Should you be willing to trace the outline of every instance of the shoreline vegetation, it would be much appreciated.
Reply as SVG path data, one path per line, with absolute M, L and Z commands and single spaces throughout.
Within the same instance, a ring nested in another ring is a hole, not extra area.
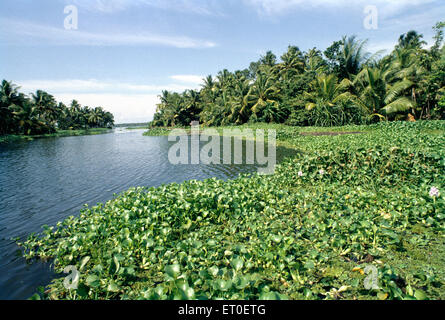
M 61 102 L 57 102 L 54 97 L 45 91 L 39 90 L 28 96 L 18 91 L 21 88 L 9 81 L 3 80 L 0 85 L 0 143 L 5 142 L 10 142 L 32 140 L 36 138 L 69 136 L 73 135 L 96 134 L 101 132 L 114 126 L 114 117 L 112 113 L 106 111 L 101 107 L 91 108 L 87 106 L 82 107 L 76 100 L 72 100 L 71 104 L 67 106 Z
M 372 124 L 384 120 L 388 121 L 445 120 L 445 46 L 443 46 L 445 21 L 436 24 L 433 28 L 435 33 L 433 46 L 428 49 L 422 35 L 413 30 L 401 35 L 393 50 L 385 55 L 381 52 L 372 54 L 366 50 L 368 40 L 361 40 L 354 36 L 344 37 L 330 46 L 323 52 L 315 48 L 302 52 L 298 46 L 290 46 L 279 58 L 270 50 L 257 61 L 252 62 L 247 68 L 233 71 L 225 69 L 204 78 L 200 89 L 181 92 L 163 91 L 153 120 L 149 127 L 178 127 L 189 126 L 192 121 L 197 121 L 207 127 L 214 127 L 261 123 L 276 123 L 294 126 L 325 127 Z
M 278 165 L 275 174 L 268 176 L 250 175 L 227 181 L 213 179 L 170 184 L 155 188 L 132 188 L 106 203 L 83 209 L 79 217 L 70 217 L 21 243 L 26 259 L 51 260 L 60 277 L 32 298 L 37 299 L 284 299 L 445 299 L 445 200 L 444 195 L 445 121 L 420 121 L 416 122 L 384 122 L 370 125 L 329 128 L 331 132 L 362 132 L 355 135 L 301 135 L 302 132 L 320 133 L 320 128 L 301 128 L 282 125 L 256 124 L 250 128 L 277 129 L 277 139 L 302 151 Z M 77 290 L 66 290 L 63 284 L 66 275 L 61 272 L 69 265 L 75 265 L 81 275 Z M 376 268 L 378 289 L 366 287 L 369 279 L 368 266 Z M 166 134 L 167 130 L 156 130 L 150 134 Z
M 31 141 L 37 139 L 47 138 L 66 137 L 73 136 L 94 135 L 103 134 L 111 132 L 112 129 L 106 128 L 96 128 L 92 129 L 82 130 L 84 129 L 76 130 L 59 130 L 54 133 L 26 136 L 28 135 L 12 135 L 0 136 L 0 143 L 12 143 L 24 141 Z
M 182 93 L 163 91 L 157 110 L 145 136 L 168 135 L 170 128 L 184 128 L 196 121 L 221 132 L 225 128 L 276 129 L 277 142 L 301 151 L 279 164 L 274 175 L 243 175 L 229 182 L 213 179 L 170 184 L 155 188 L 132 188 L 104 204 L 85 208 L 79 216 L 66 219 L 19 243 L 27 259 L 51 260 L 59 277 L 33 299 L 224 299 L 228 300 L 299 299 L 418 299 L 445 299 L 445 180 L 445 49 L 443 45 L 445 21 L 434 25 L 434 45 L 427 49 L 422 35 L 413 30 L 401 36 L 393 51 L 385 56 L 366 52 L 366 42 L 352 36 L 336 41 L 323 52 L 315 48 L 305 52 L 292 45 L 279 59 L 270 51 L 245 69 L 232 72 L 226 70 L 205 78 L 201 90 L 188 90 Z M 80 273 L 78 289 L 66 290 L 62 271 L 74 265 Z

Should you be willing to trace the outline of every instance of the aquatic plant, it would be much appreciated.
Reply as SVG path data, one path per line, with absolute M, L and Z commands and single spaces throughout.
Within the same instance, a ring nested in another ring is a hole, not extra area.
M 444 299 L 445 269 L 443 264 L 444 246 L 445 199 L 434 191 L 434 200 L 430 195 L 432 185 L 439 190 L 444 189 L 445 147 L 445 123 L 437 122 L 391 123 L 342 128 L 363 131 L 361 135 L 321 136 L 302 136 L 298 128 L 276 126 L 279 139 L 300 149 L 302 153 L 283 162 L 272 176 L 243 176 L 227 182 L 214 179 L 165 185 L 157 188 L 133 188 L 104 204 L 84 209 L 79 217 L 71 217 L 53 227 L 46 227 L 40 235 L 33 235 L 22 244 L 26 258 L 52 259 L 55 270 L 62 275 L 53 281 L 44 297 L 51 299 Z M 65 289 L 63 270 L 71 264 L 81 272 L 77 290 Z M 373 275 L 365 273 L 369 265 L 375 266 L 378 289 L 365 289 L 365 279 Z

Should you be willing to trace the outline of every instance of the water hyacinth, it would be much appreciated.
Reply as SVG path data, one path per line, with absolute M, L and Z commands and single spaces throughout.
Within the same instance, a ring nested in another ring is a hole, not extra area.
M 295 128 L 282 126 L 278 136 L 304 152 L 283 162 L 272 176 L 243 176 L 237 179 L 225 181 L 218 180 L 192 181 L 153 188 L 133 188 L 102 206 L 85 209 L 80 217 L 68 219 L 56 228 L 31 237 L 23 245 L 26 258 L 54 258 L 55 271 L 61 272 L 69 265 L 77 266 L 80 274 L 79 289 L 70 291 L 63 286 L 64 273 L 48 287 L 48 299 L 239 299 L 243 300 L 278 299 L 445 299 L 443 269 L 443 243 L 436 241 L 443 238 L 444 200 L 438 197 L 424 206 L 426 190 L 423 181 L 431 181 L 430 194 L 437 197 L 442 187 L 444 140 L 442 135 L 430 135 L 422 131 L 423 126 L 432 126 L 431 122 L 419 122 L 414 124 L 386 123 L 365 127 L 372 131 L 368 135 L 345 136 L 334 141 L 323 137 L 300 137 Z M 363 270 L 367 260 L 378 261 L 379 291 L 365 290 L 364 280 L 368 275 Z M 437 123 L 436 127 L 445 133 L 445 124 Z M 334 171 L 326 180 L 318 175 Z M 425 249 L 432 253 L 425 261 Z
M 433 186 L 433 188 L 432 186 L 429 192 L 430 197 L 434 198 L 435 197 L 439 197 L 440 194 L 439 189 Z

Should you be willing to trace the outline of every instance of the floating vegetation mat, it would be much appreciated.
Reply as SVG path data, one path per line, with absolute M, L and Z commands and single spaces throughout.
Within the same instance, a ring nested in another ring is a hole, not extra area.
M 342 130 L 364 132 L 358 135 L 318 136 L 301 136 L 302 128 L 276 126 L 278 139 L 303 151 L 279 165 L 274 176 L 243 176 L 227 182 L 217 180 L 191 181 L 148 189 L 136 188 L 128 190 L 107 203 L 84 209 L 79 217 L 71 217 L 21 243 L 27 258 L 51 259 L 56 271 L 62 273 L 37 297 L 52 299 L 445 299 L 445 251 L 444 247 L 445 187 L 445 125 L 444 122 L 386 123 L 366 127 L 350 126 Z M 75 266 L 80 276 L 77 289 L 65 289 L 66 275 L 61 272 L 68 266 Z

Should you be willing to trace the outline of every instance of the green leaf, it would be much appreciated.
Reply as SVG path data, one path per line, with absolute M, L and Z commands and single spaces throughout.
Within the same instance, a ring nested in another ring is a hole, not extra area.
M 120 263 L 118 258 L 115 254 L 115 256 L 113 256 L 113 259 L 110 270 L 111 273 L 116 274 L 119 272 L 120 268 Z
M 178 288 L 180 292 L 182 300 L 191 300 L 195 299 L 195 293 L 193 288 L 189 287 L 190 286 L 186 283 L 184 283 L 180 285 L 179 284 Z
M 90 256 L 85 256 L 81 261 L 80 268 L 79 266 L 79 271 L 82 271 L 85 266 L 90 260 Z
M 272 237 L 271 237 L 274 242 L 276 243 L 280 243 L 282 240 L 282 236 L 280 235 L 272 235 Z
M 427 296 L 424 291 L 417 289 L 416 291 L 415 289 L 414 297 L 418 300 L 426 300 L 428 299 Z
M 234 259 L 231 262 L 232 267 L 237 271 L 237 272 L 243 268 L 244 263 L 242 259 L 238 258 Z
M 177 278 L 180 274 L 180 268 L 179 264 L 172 264 L 174 265 L 169 265 L 165 267 L 165 271 L 169 276 L 173 278 Z
M 214 285 L 215 290 L 223 291 L 224 292 L 230 290 L 232 286 L 232 281 L 230 280 L 225 280 L 219 279 L 214 282 L 215 286 Z
M 84 298 L 86 298 L 87 297 L 89 292 L 89 288 L 82 283 L 81 282 L 78 286 L 78 289 L 76 291 L 79 296 L 79 297 Z
M 40 295 L 36 293 L 37 294 L 32 295 L 28 300 L 41 300 L 41 299 Z
M 89 275 L 86 279 L 86 283 L 89 287 L 96 288 L 100 286 L 100 281 L 98 277 L 99 276 L 93 275 Z
M 210 267 L 208 270 L 209 274 L 213 276 L 214 277 L 216 277 L 218 275 L 219 269 L 218 267 L 214 266 Z
M 259 298 L 259 300 L 287 300 L 287 297 L 284 295 L 278 294 L 280 293 L 274 292 L 273 291 L 271 292 L 262 293 Z
M 114 292 L 115 293 L 120 291 L 121 289 L 116 283 L 112 282 L 110 282 L 107 287 L 107 290 L 111 292 Z

